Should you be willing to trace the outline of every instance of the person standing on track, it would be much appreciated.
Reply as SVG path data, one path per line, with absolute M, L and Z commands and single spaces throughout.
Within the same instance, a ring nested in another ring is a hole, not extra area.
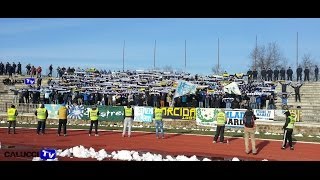
M 57 114 L 59 117 L 58 135 L 59 137 L 60 135 L 62 126 L 63 126 L 63 130 L 64 136 L 67 136 L 66 128 L 67 120 L 68 113 L 68 109 L 67 109 L 65 104 L 62 104 L 62 105 L 59 109 Z
M 8 125 L 8 134 L 10 134 L 10 131 L 12 125 L 13 127 L 13 134 L 16 134 L 15 128 L 16 126 L 16 118 L 18 114 L 17 110 L 14 105 L 11 105 L 11 109 L 10 107 L 7 111 L 7 115 L 8 119 L 7 120 L 9 124 Z
M 163 122 L 163 113 L 162 108 L 161 110 L 159 103 L 158 105 L 155 109 L 154 107 L 154 117 L 155 121 L 156 133 L 156 138 L 159 139 L 159 131 L 161 132 L 162 138 L 163 140 L 164 138 Z
M 284 113 L 286 116 L 286 121 L 283 127 L 281 128 L 284 129 L 284 133 L 282 147 L 280 148 L 284 150 L 286 147 L 287 141 L 289 141 L 290 150 L 294 150 L 294 148 L 292 142 L 292 137 L 293 129 L 295 122 L 295 117 L 291 115 L 289 111 L 287 111 Z
M 248 154 L 250 153 L 249 148 L 249 136 L 250 136 L 252 147 L 252 154 L 255 155 L 257 154 L 257 152 L 255 140 L 255 125 L 254 121 L 256 120 L 256 117 L 253 112 L 251 108 L 249 106 L 243 117 L 244 127 L 244 134 L 245 146 L 245 150 L 246 154 Z
M 124 108 L 124 116 L 125 114 L 124 125 L 123 130 L 122 137 L 125 137 L 126 129 L 128 126 L 128 137 L 132 136 L 131 135 L 131 131 L 132 123 L 134 115 L 134 109 L 130 106 L 132 105 L 126 105 L 128 106 Z
M 214 135 L 213 143 L 217 143 L 217 140 L 220 134 L 220 143 L 224 143 L 224 133 L 225 125 L 227 122 L 227 120 L 225 112 L 222 109 L 217 115 L 216 119 L 217 125 L 215 136 Z
M 93 123 L 95 126 L 95 136 L 99 136 L 98 133 L 98 120 L 100 113 L 97 107 L 97 106 L 94 105 L 92 108 L 92 109 L 89 110 L 89 117 L 91 121 L 90 123 L 89 136 L 91 136 L 92 129 L 93 127 Z
M 38 122 L 37 130 L 37 134 L 38 136 L 40 132 L 40 128 L 42 132 L 42 135 L 45 134 L 45 128 L 46 120 L 48 116 L 48 112 L 46 108 L 45 109 L 44 104 L 40 104 L 42 105 L 35 111 L 35 115 L 37 116 Z

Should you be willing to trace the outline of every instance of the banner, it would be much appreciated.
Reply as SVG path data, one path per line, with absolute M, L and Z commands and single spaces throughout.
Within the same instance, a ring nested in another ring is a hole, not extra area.
M 175 90 L 174 98 L 185 95 L 186 94 L 195 94 L 196 92 L 197 85 L 186 81 L 179 81 L 177 86 Z
M 227 119 L 227 122 L 226 127 L 244 127 L 243 120 L 243 118 L 245 111 L 225 111 Z
M 122 121 L 124 118 L 124 107 L 122 106 L 97 106 L 100 114 L 99 115 L 98 120 L 107 121 Z M 92 106 L 83 105 L 77 106 L 79 105 L 67 105 L 68 111 L 68 118 L 70 119 L 89 120 L 89 110 L 90 110 Z M 48 111 L 48 118 L 51 119 L 59 119 L 57 114 L 59 109 L 62 106 L 58 104 L 45 104 L 45 107 Z
M 124 118 L 124 107 L 122 106 L 105 106 L 100 105 L 96 107 L 99 109 L 99 115 L 98 120 L 103 121 L 122 121 Z M 89 110 L 93 107 L 91 106 L 84 106 L 84 108 L 83 115 L 81 119 L 85 120 L 89 120 Z
M 145 107 L 135 106 L 134 109 L 134 121 L 139 122 L 152 122 L 153 118 L 153 108 L 151 107 Z
M 257 119 L 262 119 L 269 120 L 274 119 L 274 110 L 259 109 L 255 109 L 253 110 L 255 115 L 256 115 Z
M 68 118 L 73 119 L 84 119 L 84 113 L 88 110 L 84 107 L 86 106 L 80 105 L 70 105 L 66 106 L 68 107 Z
M 215 127 L 216 125 L 216 117 L 218 113 L 221 109 L 213 108 L 196 108 L 196 124 L 202 126 L 206 126 Z
M 47 109 L 48 113 L 48 119 L 59 119 L 58 114 L 57 116 L 58 111 L 61 106 L 60 104 L 45 104 L 45 108 Z
M 100 112 L 99 120 L 100 120 L 100 116 L 101 116 L 101 120 L 114 121 L 123 121 L 124 119 L 124 107 L 122 106 L 106 106 L 106 111 L 104 112 Z
M 301 122 L 302 118 L 302 115 L 301 110 L 294 109 L 292 110 L 293 109 L 289 110 L 289 111 L 291 115 L 295 115 L 296 121 L 297 122 Z M 285 114 L 282 114 L 287 111 L 285 110 L 275 110 L 275 120 L 279 120 L 277 121 L 281 120 L 285 121 L 285 116 L 286 118 Z
M 164 117 L 163 118 L 177 119 L 188 120 L 195 120 L 196 118 L 196 108 L 184 107 L 164 107 L 162 108 L 161 108 L 164 113 Z

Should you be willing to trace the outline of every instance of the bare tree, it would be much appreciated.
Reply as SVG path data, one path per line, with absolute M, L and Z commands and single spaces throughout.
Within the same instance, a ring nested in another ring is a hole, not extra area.
M 302 64 L 301 66 L 304 70 L 307 66 L 308 67 L 310 71 L 309 75 L 310 77 L 314 76 L 314 66 L 316 65 L 315 60 L 312 56 L 311 53 L 306 53 L 308 54 L 304 54 L 302 57 L 302 61 L 301 65 Z
M 218 65 L 219 64 L 215 64 L 213 68 L 212 66 L 212 70 L 213 74 L 218 75 L 222 74 L 224 71 L 222 66 L 221 68 L 221 64 L 219 68 Z
M 282 67 L 286 66 L 287 62 L 286 58 L 283 55 L 280 48 L 276 42 L 270 42 L 272 43 L 268 43 L 268 45 L 263 45 L 255 47 L 250 54 L 250 58 L 252 59 L 252 64 L 251 62 L 250 68 L 255 69 L 258 71 L 261 71 L 263 67 L 264 68 L 269 69 L 267 68 L 275 69 L 275 67 L 279 67 L 282 66 Z
M 167 65 L 163 67 L 163 71 L 168 72 L 169 72 L 173 73 L 173 69 L 172 66 L 168 65 Z
M 308 54 L 304 54 L 302 57 L 302 68 L 308 67 L 309 68 L 315 65 L 315 62 L 310 53 L 306 53 Z

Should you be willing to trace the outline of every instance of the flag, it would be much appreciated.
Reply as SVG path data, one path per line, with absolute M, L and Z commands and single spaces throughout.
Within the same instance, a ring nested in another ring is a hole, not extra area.
M 238 83 L 233 82 L 231 83 L 226 86 L 224 86 L 224 92 L 231 94 L 241 95 L 241 93 L 237 84 Z
M 185 95 L 186 94 L 195 94 L 196 92 L 197 85 L 195 84 L 190 83 L 185 81 L 179 81 L 177 86 L 175 92 L 174 98 Z

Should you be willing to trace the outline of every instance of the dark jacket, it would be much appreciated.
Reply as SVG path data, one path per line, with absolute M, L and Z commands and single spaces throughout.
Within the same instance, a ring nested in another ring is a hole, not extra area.
M 253 116 L 254 118 L 254 120 L 256 120 L 256 116 L 254 114 L 252 110 L 247 110 L 244 115 L 243 118 L 244 119 L 248 116 Z
M 299 94 L 300 92 L 300 87 L 304 84 L 302 84 L 298 86 L 292 86 L 291 84 L 292 89 L 293 87 L 295 91 L 295 94 Z

